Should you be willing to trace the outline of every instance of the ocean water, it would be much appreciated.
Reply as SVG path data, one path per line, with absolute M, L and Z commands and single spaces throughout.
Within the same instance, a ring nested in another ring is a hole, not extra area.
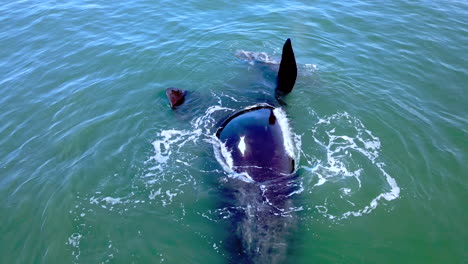
M 288 239 L 287 263 L 466 263 L 468 259 L 468 165 L 468 2 L 452 0 L 430 1 L 205 1 L 64 1 L 10 0 L 0 5 L 0 263 L 232 263 L 227 225 L 234 220 L 230 208 L 221 206 L 223 184 L 230 176 L 216 158 L 213 136 L 220 118 L 252 104 L 266 92 L 262 77 L 252 64 L 236 57 L 236 53 L 247 51 L 259 52 L 273 61 L 279 60 L 284 39 L 291 38 L 300 72 L 295 88 L 285 100 L 283 121 L 290 125 L 300 189 L 293 195 L 297 225 Z M 191 91 L 190 107 L 171 111 L 164 90 L 170 85 Z

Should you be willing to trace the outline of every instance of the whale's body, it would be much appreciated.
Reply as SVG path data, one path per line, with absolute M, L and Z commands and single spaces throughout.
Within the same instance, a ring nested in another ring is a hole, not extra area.
M 288 127 L 280 122 L 279 109 L 269 105 L 262 104 L 253 106 L 238 112 L 229 117 L 218 130 L 216 134 L 224 149 L 224 159 L 234 173 L 244 175 L 239 179 L 233 179 L 228 190 L 234 198 L 234 207 L 242 208 L 235 217 L 235 224 L 232 231 L 234 235 L 234 243 L 240 246 L 231 250 L 237 253 L 235 263 L 282 263 L 285 259 L 287 248 L 287 237 L 294 222 L 291 211 L 293 205 L 289 196 L 295 191 L 294 157 L 289 148 L 292 140 L 289 136 Z
M 244 175 L 243 180 L 233 181 L 227 188 L 234 200 L 233 208 L 241 208 L 234 217 L 231 243 L 228 247 L 233 255 L 232 263 L 282 263 L 285 259 L 287 248 L 287 237 L 294 222 L 293 212 L 291 212 L 292 204 L 290 197 L 294 191 L 295 169 L 295 163 L 289 130 L 285 124 L 281 110 L 263 102 L 241 110 L 226 118 L 217 130 L 216 135 L 220 143 L 221 152 L 224 159 L 223 163 L 227 164 L 231 173 Z M 281 102 L 283 97 L 292 91 L 297 75 L 297 67 L 291 42 L 288 38 L 283 47 L 283 51 L 276 81 L 275 97 Z M 173 109 L 184 103 L 185 91 L 175 88 L 167 88 L 166 93 Z

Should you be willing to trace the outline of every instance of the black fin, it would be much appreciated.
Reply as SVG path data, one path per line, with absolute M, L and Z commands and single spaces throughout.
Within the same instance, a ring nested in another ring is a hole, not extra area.
M 285 43 L 283 47 L 282 56 L 278 73 L 277 80 L 277 86 L 275 92 L 277 97 L 281 97 L 291 92 L 294 86 L 297 76 L 297 67 L 295 58 L 291 42 L 292 41 L 288 38 Z

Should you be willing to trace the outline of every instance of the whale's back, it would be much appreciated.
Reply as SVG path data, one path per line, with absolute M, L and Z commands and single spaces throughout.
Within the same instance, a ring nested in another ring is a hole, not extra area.
M 293 172 L 294 168 L 294 160 L 289 155 L 285 148 L 284 139 L 282 128 L 275 115 L 273 106 L 260 106 L 244 110 L 235 114 L 226 120 L 217 133 L 218 138 L 223 142 L 232 157 L 233 163 L 233 170 L 239 172 L 247 172 L 252 179 L 256 181 L 261 181 L 270 180 L 282 174 L 289 174 Z

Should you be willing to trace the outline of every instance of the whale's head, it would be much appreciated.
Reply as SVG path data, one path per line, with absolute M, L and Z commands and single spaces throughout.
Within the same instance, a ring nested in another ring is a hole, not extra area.
M 277 178 L 283 174 L 291 174 L 294 170 L 294 162 L 291 139 L 288 126 L 284 116 L 280 113 L 281 109 L 265 104 L 259 104 L 254 106 L 244 109 L 230 116 L 221 126 L 217 131 L 216 135 L 225 151 L 222 152 L 224 159 L 230 161 L 231 170 L 238 173 L 247 173 L 250 178 L 257 182 L 260 182 Z

